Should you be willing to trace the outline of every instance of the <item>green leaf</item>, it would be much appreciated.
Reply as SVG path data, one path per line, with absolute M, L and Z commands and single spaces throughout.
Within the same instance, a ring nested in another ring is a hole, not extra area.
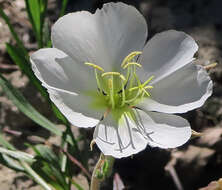
M 0 154 L 0 163 L 1 163 L 7 167 L 8 167 L 14 170 L 22 172 L 20 171 L 24 171 L 24 168 L 22 168 L 18 161 L 15 160 L 6 155 L 2 154 Z M 6 148 L 12 150 L 16 150 L 14 146 L 4 139 L 2 135 L 0 133 L 0 144 Z
M 4 138 L 0 133 L 0 144 L 1 144 L 6 148 L 12 150 L 16 150 L 14 146 L 4 139 Z
M 46 190 L 52 190 L 50 186 L 34 171 L 26 162 L 20 161 L 22 162 L 20 162 L 23 167 L 30 177 L 31 177 Z
M 23 172 L 25 171 L 23 167 L 22 168 L 18 161 L 15 160 L 6 155 L 2 154 L 0 154 L 0 163 L 6 166 L 7 167 L 12 169 L 16 171 Z
M 3 154 L 10 156 L 16 159 L 21 160 L 32 163 L 33 161 L 34 163 L 34 156 L 33 156 L 30 154 L 24 152 L 11 150 L 1 147 L 0 148 L 0 153 Z
M 43 41 L 42 37 L 43 31 L 43 27 L 45 18 L 45 14 L 47 9 L 47 0 L 25 0 L 27 13 L 28 13 L 28 16 L 33 28 L 38 44 L 39 48 L 42 48 L 43 46 Z
M 28 55 L 28 53 L 26 49 L 23 44 L 23 43 L 19 38 L 16 32 L 15 31 L 13 26 L 12 26 L 8 17 L 4 12 L 2 8 L 0 6 L 0 15 L 4 20 L 8 26 L 11 33 L 16 42 L 22 53 L 26 58 Z
M 59 190 L 69 190 L 69 186 L 66 181 L 66 177 L 67 177 L 61 170 L 60 164 L 59 163 L 59 159 L 55 153 L 52 150 L 45 146 L 41 145 L 35 145 L 37 146 L 28 145 L 31 146 L 37 155 L 35 158 L 37 160 L 34 164 L 33 162 L 33 167 L 39 174 L 41 176 L 50 184 L 54 187 Z
M 60 12 L 59 17 L 63 16 L 65 13 L 66 8 L 68 3 L 68 0 L 63 0 L 62 2 L 62 6 Z
M 3 89 L 4 93 L 5 92 L 9 99 L 11 99 L 13 103 L 17 106 L 20 111 L 22 112 L 28 117 L 44 128 L 48 130 L 54 134 L 59 135 L 57 136 L 62 136 L 62 131 L 58 129 L 55 125 L 43 116 L 30 104 L 29 103 L 21 93 L 16 89 L 0 74 L 0 85 Z
M 39 46 L 40 47 L 42 46 L 41 41 L 41 20 L 40 9 L 39 0 L 25 0 L 26 6 L 26 10 L 28 14 L 28 17 L 32 25 L 33 31 L 34 29 L 35 36 Z
M 59 158 L 55 155 L 53 151 L 47 147 L 43 145 L 40 144 L 35 146 L 34 145 L 33 149 L 36 153 L 39 157 L 40 156 L 46 160 L 50 162 L 55 164 L 56 166 L 60 167 L 59 164 Z

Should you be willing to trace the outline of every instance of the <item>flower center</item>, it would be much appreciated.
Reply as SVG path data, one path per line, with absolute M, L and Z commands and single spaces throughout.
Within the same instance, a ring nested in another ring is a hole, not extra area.
M 117 72 L 105 72 L 103 68 L 95 64 L 87 62 L 84 64 L 94 68 L 95 77 L 97 84 L 98 90 L 95 96 L 95 100 L 94 105 L 98 106 L 102 105 L 113 112 L 123 110 L 123 112 L 130 108 L 134 107 L 140 101 L 145 97 L 150 97 L 149 89 L 153 89 L 153 86 L 149 85 L 150 81 L 152 80 L 154 76 L 149 77 L 144 83 L 142 83 L 136 73 L 137 68 L 141 68 L 143 66 L 137 62 L 139 56 L 142 52 L 138 51 L 134 51 L 125 57 L 121 65 L 122 69 L 123 69 L 121 73 Z

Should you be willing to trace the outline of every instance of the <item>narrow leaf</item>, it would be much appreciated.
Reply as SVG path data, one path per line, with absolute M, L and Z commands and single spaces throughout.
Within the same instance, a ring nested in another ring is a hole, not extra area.
M 0 144 L 4 146 L 6 148 L 11 150 L 15 150 L 15 147 L 3 138 L 3 137 L 0 133 Z
M 21 163 L 24 168 L 29 175 L 39 184 L 46 190 L 52 190 L 50 186 L 34 171 L 26 162 L 22 162 L 21 160 Z
M 1 75 L 0 76 L 0 85 L 3 89 L 6 94 L 13 102 L 18 108 L 21 112 L 22 112 L 28 117 L 44 128 L 48 130 L 54 134 L 59 135 L 57 136 L 62 136 L 62 131 L 58 129 L 55 125 L 43 116 L 30 104 L 29 103 L 21 93 L 16 89 Z
M 25 0 L 27 13 L 28 13 L 28 16 L 33 28 L 35 35 L 36 38 L 38 43 L 39 48 L 43 47 L 42 46 L 41 31 L 41 16 L 39 0 Z
M 63 16 L 65 13 L 66 8 L 68 3 L 68 0 L 63 0 L 62 2 L 62 6 L 60 12 L 59 17 Z
M 16 171 L 23 172 L 24 172 L 24 168 L 22 167 L 21 166 L 18 161 L 17 161 L 6 155 L 2 154 L 0 154 L 0 163 L 3 165 Z
M 0 153 L 5 154 L 19 160 L 21 160 L 29 162 L 33 162 L 34 160 L 34 156 L 31 155 L 27 153 L 19 151 L 8 150 L 8 149 L 0 147 Z

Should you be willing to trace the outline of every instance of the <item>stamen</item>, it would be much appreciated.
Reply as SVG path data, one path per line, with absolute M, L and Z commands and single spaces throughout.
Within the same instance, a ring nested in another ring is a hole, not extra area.
M 142 52 L 140 51 L 133 51 L 135 52 L 131 52 L 128 56 L 125 57 L 121 65 L 122 68 L 126 63 L 131 61 L 135 56 L 142 54 Z
M 135 86 L 137 87 L 130 88 L 129 91 L 133 91 L 138 89 L 139 88 L 141 87 L 139 86 Z
M 102 74 L 102 77 L 112 75 L 118 75 L 116 76 L 122 75 L 118 72 L 106 72 Z
M 121 74 L 121 75 L 118 76 L 124 81 L 127 79 Z
M 119 76 L 124 82 L 126 80 L 124 76 L 118 72 L 106 72 L 101 75 L 103 77 L 111 75 L 114 76 L 112 75 Z
M 97 87 L 101 90 L 102 89 L 101 86 L 99 76 L 96 69 L 94 69 L 95 73 L 96 83 L 97 81 Z
M 154 87 L 149 85 L 143 88 L 147 89 L 152 89 Z
M 90 66 L 103 72 L 104 72 L 104 69 L 101 67 L 95 64 L 89 62 L 85 62 L 84 64 Z
M 130 62 L 123 66 L 123 69 L 125 69 L 129 66 L 134 65 L 140 67 L 142 67 L 142 65 L 136 62 Z
M 150 78 L 149 76 L 149 79 L 143 83 L 143 87 L 144 87 L 154 78 L 153 74 Z
M 150 95 L 143 87 L 142 91 L 149 97 L 150 97 Z

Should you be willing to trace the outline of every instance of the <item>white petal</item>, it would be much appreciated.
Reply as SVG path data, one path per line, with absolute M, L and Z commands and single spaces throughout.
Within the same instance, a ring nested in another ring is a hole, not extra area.
M 55 48 L 47 48 L 45 49 L 41 49 L 31 55 L 31 59 L 32 67 L 34 72 L 37 77 L 47 89 L 51 100 L 72 124 L 78 127 L 84 127 L 84 128 L 96 126 L 103 114 L 103 111 L 99 112 L 91 109 L 90 104 L 91 98 L 83 94 L 92 88 L 96 89 L 95 78 L 94 80 L 93 70 L 85 65 L 76 64 L 74 60 L 68 56 L 63 52 Z
M 52 28 L 52 38 L 53 46 L 65 52 L 74 59 L 79 59 L 81 63 L 90 62 L 101 66 L 108 71 L 118 69 L 124 57 L 133 51 L 138 51 L 142 49 L 147 37 L 147 27 L 146 22 L 142 15 L 134 7 L 121 3 L 109 3 L 104 5 L 102 9 L 97 9 L 96 13 L 94 14 L 84 11 L 69 14 L 64 16 L 57 21 Z
M 151 98 L 146 98 L 139 106 L 147 110 L 151 111 L 155 111 L 169 113 L 183 113 L 194 109 L 202 106 L 206 100 L 212 93 L 212 89 L 213 85 L 211 80 L 204 68 L 201 66 L 192 63 L 187 65 L 183 68 L 179 70 L 167 77 L 163 80 L 161 80 L 153 85 L 154 87 L 151 91 Z
M 65 116 L 69 121 L 69 122 L 75 126 L 85 128 L 91 127 L 95 127 L 98 123 L 102 116 L 104 112 L 101 112 L 90 109 L 90 101 L 89 97 L 82 95 L 76 95 L 70 94 L 67 92 L 58 91 L 53 89 L 48 89 L 49 94 L 52 101 Z
M 174 148 L 182 145 L 188 141 L 191 135 L 191 129 L 189 124 L 187 120 L 186 120 L 181 117 L 175 115 L 171 115 L 163 113 L 147 112 L 140 110 L 136 110 L 139 119 L 139 123 L 141 124 L 140 128 L 144 129 L 145 133 L 148 137 L 149 145 L 156 147 L 165 148 Z
M 93 74 L 93 69 L 85 65 L 81 65 L 76 63 L 72 58 L 68 56 L 63 52 L 55 48 L 44 48 L 46 49 L 41 49 L 36 52 L 32 54 L 30 59 L 31 61 L 33 70 L 38 79 L 42 82 L 44 86 L 54 88 L 58 90 L 62 90 L 76 93 L 80 93 L 81 91 L 90 90 L 90 87 L 96 88 L 95 78 Z
M 198 49 L 198 47 L 194 40 L 188 35 L 183 32 L 173 31 L 175 30 L 170 30 L 155 35 L 152 39 L 148 41 L 143 51 L 141 62 L 145 71 L 145 73 L 141 72 L 141 80 L 145 80 L 152 75 L 154 75 L 154 78 L 152 82 L 158 81 L 169 75 L 185 65 L 189 63 L 193 60 L 193 55 Z
M 112 119 L 111 115 L 108 115 L 103 122 L 97 126 L 94 132 L 94 139 L 96 143 L 104 155 L 110 155 L 116 158 L 120 158 L 129 156 L 137 153 L 145 148 L 147 144 L 147 140 L 144 138 L 142 134 L 137 131 L 137 127 L 135 125 L 128 117 L 123 115 L 120 120 L 116 122 Z

